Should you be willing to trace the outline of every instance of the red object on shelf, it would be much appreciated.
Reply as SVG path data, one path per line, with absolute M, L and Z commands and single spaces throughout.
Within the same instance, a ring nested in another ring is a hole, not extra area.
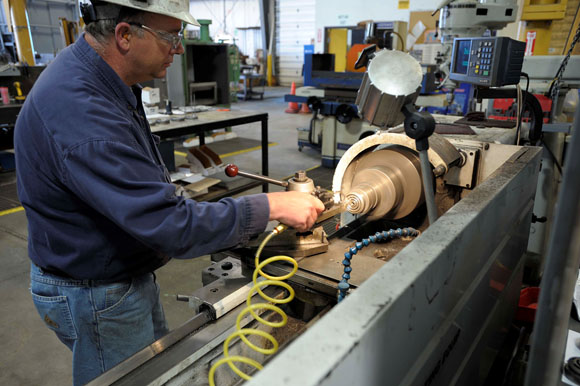
M 514 102 L 514 98 L 498 98 L 493 100 L 493 108 L 497 110 L 501 110 L 502 113 L 504 113 L 511 107 Z
M 521 290 L 517 313 L 516 314 L 516 320 L 524 322 L 533 322 L 536 314 L 537 304 L 539 297 L 540 287 L 529 287 Z
M 514 110 L 513 105 L 515 103 L 515 99 L 511 98 L 498 98 L 493 100 L 493 111 L 489 114 L 488 118 L 492 119 L 501 120 L 508 120 L 515 121 L 517 112 Z M 543 120 L 544 123 L 548 123 L 549 119 L 550 112 L 552 107 L 552 103 L 551 99 L 543 95 L 539 94 L 533 94 L 536 98 L 540 104 L 544 116 Z M 525 122 L 529 121 L 528 117 L 523 119 L 524 123 Z
M 540 103 L 543 112 L 550 112 L 552 107 L 552 101 L 549 97 L 539 94 L 534 94 Z

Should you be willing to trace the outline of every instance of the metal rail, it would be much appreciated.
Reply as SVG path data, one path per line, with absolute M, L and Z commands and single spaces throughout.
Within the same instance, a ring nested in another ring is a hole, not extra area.
M 184 324 L 162 338 L 150 345 L 146 347 L 134 355 L 92 381 L 88 384 L 89 386 L 106 385 L 110 385 L 118 381 L 156 356 L 163 352 L 200 328 L 210 321 L 211 317 L 209 312 L 201 312 Z
M 580 140 L 580 109 L 576 109 L 573 133 L 570 147 L 567 152 L 565 163 L 562 187 L 558 199 L 554 225 L 550 238 L 546 260 L 546 266 L 542 280 L 537 314 L 531 340 L 532 344 L 530 358 L 527 366 L 525 382 L 525 386 L 546 386 L 559 384 L 568 328 L 570 309 L 580 261 L 580 202 L 578 198 L 580 194 Z

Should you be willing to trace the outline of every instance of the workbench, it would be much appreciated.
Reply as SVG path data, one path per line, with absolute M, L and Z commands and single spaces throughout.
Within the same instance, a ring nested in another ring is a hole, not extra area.
M 200 146 L 205 144 L 205 132 L 207 131 L 256 122 L 261 122 L 262 171 L 262 175 L 268 176 L 268 114 L 263 112 L 243 111 L 233 111 L 229 110 L 225 111 L 214 110 L 210 111 L 196 113 L 197 119 L 186 119 L 179 121 L 172 120 L 168 123 L 159 123 L 151 126 L 151 131 L 163 140 L 173 139 L 194 134 L 198 135 Z M 268 183 L 262 184 L 263 192 L 268 192 Z

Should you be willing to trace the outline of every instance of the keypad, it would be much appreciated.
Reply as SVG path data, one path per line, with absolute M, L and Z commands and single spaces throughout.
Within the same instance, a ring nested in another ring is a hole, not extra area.
M 470 72 L 477 76 L 486 77 L 490 75 L 490 72 L 493 58 L 494 50 L 494 42 L 483 39 L 476 42 L 472 48 L 471 54 L 470 68 Z

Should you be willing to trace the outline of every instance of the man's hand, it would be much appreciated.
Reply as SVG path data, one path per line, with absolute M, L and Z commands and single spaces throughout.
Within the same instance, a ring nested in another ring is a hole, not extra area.
M 267 194 L 270 208 L 270 220 L 276 220 L 284 224 L 294 228 L 300 232 L 304 232 L 310 229 L 314 224 L 319 214 L 323 212 L 325 208 L 323 203 L 317 198 L 312 195 L 305 193 L 293 191 L 277 192 Z

